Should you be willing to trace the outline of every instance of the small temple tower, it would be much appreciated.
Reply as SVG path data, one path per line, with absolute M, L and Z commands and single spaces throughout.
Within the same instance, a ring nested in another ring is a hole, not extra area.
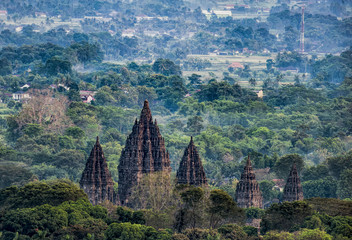
M 283 201 L 296 201 L 303 200 L 303 192 L 300 180 L 295 162 L 292 167 L 285 186 L 283 196 Z
M 99 136 L 97 139 L 88 159 L 80 181 L 80 186 L 88 196 L 90 202 L 94 205 L 100 204 L 106 200 L 108 200 L 113 203 L 117 203 L 116 195 L 114 192 L 114 184 L 110 173 L 108 169 L 107 163 L 101 146 L 99 142 Z
M 236 201 L 239 207 L 244 208 L 254 207 L 261 208 L 263 207 L 263 199 L 262 195 L 260 191 L 258 182 L 256 180 L 254 172 L 252 168 L 251 162 L 249 157 L 249 155 L 243 172 L 241 175 L 241 179 L 237 185 L 236 192 Z
M 139 122 L 136 120 L 131 133 L 127 138 L 125 147 L 122 151 L 118 168 L 119 175 L 118 188 L 118 195 L 120 200 L 120 204 L 124 205 L 128 204 L 128 199 L 132 192 L 132 188 L 139 183 L 143 175 L 159 171 L 163 171 L 170 175 L 171 169 L 170 164 L 169 155 L 165 148 L 164 140 L 160 133 L 159 128 L 156 121 L 153 122 L 151 111 L 149 107 L 149 102 L 146 100 L 142 109 Z
M 192 136 L 189 144 L 185 151 L 178 170 L 176 176 L 178 185 L 179 184 L 186 184 L 198 186 L 207 185 L 207 182 L 203 166 L 198 153 L 195 145 L 194 144 Z

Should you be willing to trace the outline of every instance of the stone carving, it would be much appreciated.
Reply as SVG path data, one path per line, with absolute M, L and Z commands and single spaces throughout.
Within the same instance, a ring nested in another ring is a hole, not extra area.
M 241 178 L 236 188 L 236 201 L 239 207 L 243 208 L 247 208 L 252 207 L 262 208 L 263 204 L 263 199 L 262 195 L 260 191 L 258 182 L 256 180 L 254 172 L 252 168 L 251 162 L 249 156 L 248 157 L 243 173 L 241 174 Z
M 107 163 L 101 146 L 99 142 L 99 136 L 97 139 L 88 159 L 80 181 L 80 185 L 87 195 L 90 201 L 94 205 L 99 204 L 107 200 L 113 203 L 117 203 L 117 198 L 114 192 L 114 184 L 110 173 L 108 169 Z
M 203 166 L 198 153 L 195 145 L 194 144 L 192 136 L 189 144 L 185 151 L 178 170 L 176 176 L 178 185 L 179 184 L 186 184 L 198 186 L 207 185 L 207 182 Z
M 157 121 L 153 122 L 152 116 L 148 101 L 145 101 L 143 109 L 142 109 L 139 121 L 135 120 L 135 123 L 132 129 L 132 133 L 127 138 L 125 147 L 122 151 L 118 168 L 119 175 L 118 188 L 118 194 L 121 205 L 127 205 L 129 196 L 131 195 L 132 188 L 137 184 L 138 184 L 144 174 L 160 171 L 164 171 L 170 174 L 171 170 L 169 156 L 169 154 L 166 150 L 164 140 L 160 133 Z
M 283 200 L 284 201 L 294 201 L 303 200 L 303 192 L 300 180 L 295 162 L 292 167 L 284 189 Z

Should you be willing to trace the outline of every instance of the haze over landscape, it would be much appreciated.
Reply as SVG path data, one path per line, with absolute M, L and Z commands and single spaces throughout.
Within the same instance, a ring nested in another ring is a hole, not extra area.
M 346 0 L 187 0 L 0 0 L 0 240 L 54 239 L 63 240 L 155 240 L 159 239 L 174 240 L 260 240 L 346 240 L 352 238 L 352 1 Z

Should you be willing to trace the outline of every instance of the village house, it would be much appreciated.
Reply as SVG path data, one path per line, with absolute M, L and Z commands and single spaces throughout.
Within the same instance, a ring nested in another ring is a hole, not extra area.
M 19 88 L 22 89 L 22 90 L 28 88 L 26 89 L 30 88 L 30 84 L 25 84 Z
M 90 102 L 95 100 L 94 96 L 96 93 L 96 91 L 80 91 L 80 96 L 81 100 L 85 103 L 92 103 Z
M 16 92 L 12 94 L 12 96 L 13 100 L 18 101 L 26 100 L 30 99 L 30 96 L 28 92 L 18 91 L 20 92 Z
M 47 17 L 46 13 L 40 12 L 35 12 L 35 16 L 38 18 L 47 18 Z
M 241 63 L 237 62 L 235 62 L 231 63 L 229 66 L 228 64 L 228 68 L 233 68 L 234 70 L 239 68 L 244 69 L 244 67 Z
M 5 17 L 9 14 L 8 13 L 6 10 L 0 10 L 0 18 L 1 16 Z

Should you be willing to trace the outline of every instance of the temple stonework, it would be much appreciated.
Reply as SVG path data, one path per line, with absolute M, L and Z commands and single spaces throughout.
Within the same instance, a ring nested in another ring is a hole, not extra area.
M 259 186 L 258 182 L 256 180 L 254 172 L 252 168 L 251 162 L 249 157 L 248 157 L 246 165 L 242 174 L 241 173 L 241 178 L 236 188 L 236 201 L 239 207 L 243 208 L 247 208 L 252 207 L 262 208 L 263 204 L 263 199 Z
M 283 201 L 294 201 L 303 200 L 303 192 L 300 180 L 295 162 L 292 167 L 284 189 L 283 197 Z
M 191 140 L 188 146 L 185 151 L 178 170 L 176 176 L 178 185 L 179 184 L 186 184 L 198 186 L 207 185 L 207 182 L 203 166 L 198 153 L 195 145 L 194 144 L 193 139 L 191 136 Z
M 117 198 L 114 192 L 114 184 L 110 173 L 108 169 L 107 163 L 101 146 L 99 142 L 98 136 L 97 139 L 88 159 L 80 181 L 80 186 L 88 196 L 89 199 L 92 204 L 95 205 L 99 204 L 107 200 L 113 203 L 117 203 Z
M 139 121 L 136 120 L 131 133 L 127 138 L 125 147 L 122 151 L 118 168 L 119 175 L 118 188 L 118 194 L 121 205 L 125 205 L 128 203 L 128 199 L 132 192 L 132 188 L 137 184 L 138 184 L 144 174 L 160 171 L 165 171 L 169 175 L 171 171 L 169 155 L 165 148 L 164 140 L 160 133 L 156 120 L 154 123 L 148 101 L 145 101 L 140 117 Z

